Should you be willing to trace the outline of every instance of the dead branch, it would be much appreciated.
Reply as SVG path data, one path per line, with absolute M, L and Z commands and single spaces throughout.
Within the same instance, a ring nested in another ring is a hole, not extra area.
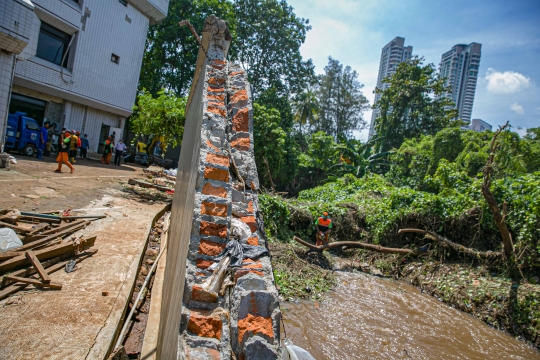
M 455 243 L 444 237 L 432 232 L 420 229 L 400 229 L 397 234 L 408 233 L 420 233 L 424 235 L 428 239 L 449 247 L 453 249 L 459 253 L 462 253 L 472 258 L 491 259 L 503 256 L 503 252 L 491 252 L 493 251 L 482 252 L 474 249 L 468 248 L 462 245 Z
M 503 215 L 493 194 L 490 190 L 492 176 L 494 173 L 494 163 L 495 153 L 498 147 L 497 138 L 504 129 L 508 127 L 509 123 L 508 121 L 504 126 L 500 127 L 495 133 L 491 142 L 489 158 L 483 171 L 484 177 L 483 175 L 482 193 L 487 203 L 493 214 L 497 226 L 502 237 L 504 253 L 509 259 L 514 252 L 512 238 L 505 221 L 506 207 L 503 203 Z
M 272 190 L 275 192 L 275 187 L 272 178 L 271 174 L 267 160 L 265 156 L 263 156 L 263 159 L 265 163 L 269 178 Z
M 341 242 L 337 242 L 331 243 L 327 245 L 317 246 L 309 243 L 301 239 L 294 235 L 294 240 L 307 247 L 313 251 L 321 252 L 326 250 L 337 249 L 345 247 L 350 248 L 360 248 L 366 250 L 374 251 L 382 253 L 407 254 L 416 254 L 413 250 L 409 249 L 397 248 L 391 248 L 383 247 L 378 245 L 362 243 L 350 241 Z

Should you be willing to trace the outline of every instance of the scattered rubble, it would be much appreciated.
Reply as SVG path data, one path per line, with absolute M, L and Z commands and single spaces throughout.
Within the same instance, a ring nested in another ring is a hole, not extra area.
M 103 215 L 89 216 L 61 216 L 46 214 L 21 212 L 15 209 L 10 210 L 0 210 L 0 273 L 3 277 L 0 282 L 0 300 L 5 298 L 30 285 L 41 288 L 62 289 L 62 284 L 51 281 L 50 274 L 61 269 L 77 270 L 76 264 L 97 252 L 93 247 L 96 237 L 73 236 L 75 232 L 84 228 L 93 220 L 104 217 Z

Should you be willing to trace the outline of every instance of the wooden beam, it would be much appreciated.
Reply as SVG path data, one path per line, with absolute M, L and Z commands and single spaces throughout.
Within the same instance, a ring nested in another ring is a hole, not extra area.
M 5 277 L 12 281 L 19 282 L 40 287 L 45 287 L 55 289 L 60 289 L 62 288 L 62 284 L 55 282 L 44 283 L 36 279 L 26 278 L 9 275 L 5 275 Z
M 74 254 L 76 252 L 77 248 L 73 243 L 69 242 L 65 242 L 65 243 L 51 247 L 36 251 L 35 252 L 36 257 L 41 261 L 53 258 L 59 256 L 63 254 L 70 253 Z M 11 259 L 0 264 L 0 274 L 25 266 L 28 262 L 25 256 L 18 256 Z M 79 247 L 81 250 L 93 246 L 96 238 L 94 235 L 94 237 L 86 238 L 81 239 Z
M 24 252 L 9 251 L 7 252 L 0 253 L 0 261 L 2 261 L 10 259 L 17 256 L 24 255 Z
M 391 248 L 383 247 L 378 245 L 356 242 L 350 241 L 340 242 L 336 242 L 325 245 L 317 246 L 309 243 L 295 236 L 294 235 L 294 240 L 309 248 L 313 251 L 321 252 L 326 250 L 337 249 L 345 247 L 350 248 L 359 248 L 372 251 L 383 253 L 407 254 L 414 254 L 414 251 L 411 249 L 395 248 Z
M 22 290 L 28 286 L 28 284 L 23 284 L 17 283 L 19 284 L 15 284 L 8 286 L 0 291 L 0 300 L 1 300 L 18 291 Z M 97 249 L 90 249 L 85 252 L 79 254 L 75 256 L 74 260 L 78 263 L 89 257 L 93 255 L 97 252 Z M 59 270 L 63 269 L 69 260 L 52 265 L 52 266 L 46 268 L 47 274 L 51 274 Z M 36 276 L 31 277 L 36 279 Z M 48 260 L 50 261 L 54 259 Z
M 89 223 L 83 220 L 80 220 L 76 225 L 72 227 L 66 228 L 53 234 L 47 236 L 38 240 L 33 241 L 15 249 L 18 251 L 25 251 L 31 249 L 33 249 L 51 241 L 55 240 L 60 237 L 61 238 L 71 234 L 87 226 Z
M 154 188 L 161 191 L 169 191 L 174 189 L 168 187 L 154 184 L 144 181 L 136 179 L 129 179 L 128 182 L 129 184 L 134 185 L 135 185 L 147 188 Z
M 10 228 L 14 230 L 25 234 L 29 232 L 30 230 L 30 229 L 23 227 L 0 221 L 0 227 L 5 227 Z
M 78 225 L 79 224 L 83 222 L 83 220 L 78 220 L 76 221 L 60 224 L 60 226 L 58 227 L 52 228 L 49 230 L 43 232 L 39 235 L 49 235 L 57 233 L 57 232 L 65 230 Z
M 45 270 L 40 262 L 35 255 L 33 251 L 30 250 L 25 252 L 25 255 L 28 260 L 36 270 L 43 283 L 47 284 L 51 282 L 51 280 L 49 276 Z
M 28 236 L 36 234 L 40 231 L 44 231 L 48 229 L 51 225 L 49 223 L 43 222 L 35 225 L 35 227 L 26 235 Z

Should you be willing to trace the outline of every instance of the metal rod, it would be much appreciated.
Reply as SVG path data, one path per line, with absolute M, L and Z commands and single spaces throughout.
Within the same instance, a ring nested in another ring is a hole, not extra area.
M 180 27 L 187 25 L 191 32 L 194 36 L 200 45 L 203 45 L 199 36 L 192 25 L 189 20 L 184 20 L 178 23 Z

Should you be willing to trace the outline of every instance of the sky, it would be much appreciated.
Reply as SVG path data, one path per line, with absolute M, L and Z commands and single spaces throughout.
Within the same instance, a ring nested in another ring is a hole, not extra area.
M 374 95 L 382 47 L 398 36 L 405 37 L 405 45 L 413 45 L 413 54 L 424 57 L 427 63 L 433 63 L 438 68 L 442 54 L 457 44 L 482 43 L 482 54 L 472 117 L 483 119 L 495 128 L 509 120 L 514 129 L 523 135 L 526 128 L 540 127 L 540 0 L 350 0 L 287 0 L 297 16 L 308 19 L 312 28 L 307 34 L 306 40 L 301 49 L 302 57 L 313 59 L 316 73 L 322 74 L 330 56 L 351 67 L 359 73 L 359 81 L 364 84 L 363 93 L 373 104 Z M 357 138 L 367 140 L 367 129 L 355 133 Z M 363 116 L 369 125 L 371 118 L 371 109 Z

